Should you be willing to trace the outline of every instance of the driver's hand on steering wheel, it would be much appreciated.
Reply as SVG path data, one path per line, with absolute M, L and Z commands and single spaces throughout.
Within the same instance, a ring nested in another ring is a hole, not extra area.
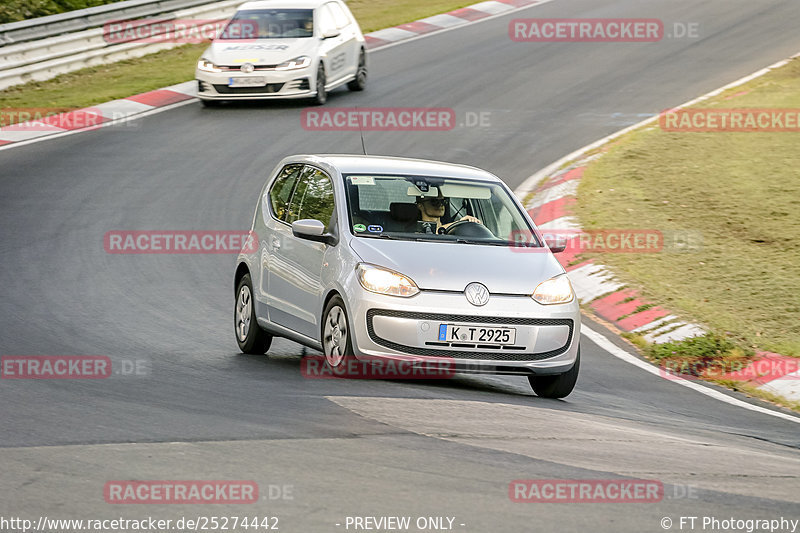
M 482 224 L 481 220 L 473 216 L 469 215 L 466 215 L 459 219 L 459 220 L 448 223 L 443 225 L 439 227 L 438 233 L 443 233 L 447 231 L 450 227 L 463 222 L 471 222 L 483 225 Z

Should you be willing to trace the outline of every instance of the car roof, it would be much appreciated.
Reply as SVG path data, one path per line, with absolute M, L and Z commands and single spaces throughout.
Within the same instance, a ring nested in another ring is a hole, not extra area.
M 496 176 L 484 170 L 470 166 L 437 161 L 386 156 L 341 155 L 326 154 L 317 155 L 302 155 L 286 158 L 295 161 L 326 164 L 336 169 L 343 174 L 388 174 L 430 176 L 437 177 L 448 177 L 486 181 L 501 181 Z M 290 162 L 284 159 L 284 164 Z
M 247 2 L 239 6 L 236 10 L 255 9 L 314 9 L 332 0 L 257 0 L 255 1 Z

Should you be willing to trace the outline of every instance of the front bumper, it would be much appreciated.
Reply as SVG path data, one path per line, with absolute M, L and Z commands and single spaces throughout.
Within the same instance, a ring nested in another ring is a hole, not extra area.
M 267 70 L 257 70 L 248 74 L 237 71 L 225 71 L 218 73 L 211 73 L 197 69 L 195 74 L 198 85 L 198 97 L 202 99 L 213 100 L 290 98 L 305 98 L 315 96 L 316 91 L 310 88 L 315 87 L 313 76 L 313 69 L 309 68 L 285 71 Z M 265 84 L 256 86 L 232 87 L 228 85 L 232 78 L 238 79 L 249 78 L 264 78 Z
M 462 293 L 430 291 L 423 291 L 411 298 L 399 298 L 376 294 L 365 290 L 358 285 L 348 292 L 351 331 L 355 355 L 363 360 L 374 357 L 416 362 L 422 365 L 444 359 L 452 362 L 458 372 L 536 375 L 557 374 L 570 370 L 577 356 L 580 332 L 580 310 L 576 299 L 567 304 L 544 306 L 525 296 L 505 296 L 492 295 L 486 306 L 476 307 L 468 303 Z M 514 344 L 499 347 L 473 342 L 443 342 L 437 337 L 441 324 L 463 324 L 501 328 L 514 328 L 516 335 Z

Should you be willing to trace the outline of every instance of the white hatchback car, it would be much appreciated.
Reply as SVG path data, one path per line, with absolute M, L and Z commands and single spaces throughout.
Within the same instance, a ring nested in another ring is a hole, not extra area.
M 270 175 L 258 198 L 251 228 L 258 243 L 239 254 L 234 282 L 235 296 L 234 324 L 237 343 L 244 353 L 266 353 L 274 336 L 286 337 L 323 352 L 330 369 L 345 369 L 360 361 L 400 362 L 417 367 L 447 362 L 454 371 L 526 375 L 538 396 L 561 398 L 572 392 L 579 373 L 580 307 L 564 270 L 515 196 L 498 177 L 474 167 L 403 158 L 323 155 L 286 157 Z
M 367 57 L 364 37 L 357 22 L 348 8 L 341 0 L 262 0 L 243 4 L 198 61 L 196 72 L 198 84 L 198 96 L 206 106 L 223 100 L 289 98 L 313 98 L 317 104 L 324 104 L 330 91 L 346 83 L 351 90 L 358 91 L 365 89 L 367 75 Z

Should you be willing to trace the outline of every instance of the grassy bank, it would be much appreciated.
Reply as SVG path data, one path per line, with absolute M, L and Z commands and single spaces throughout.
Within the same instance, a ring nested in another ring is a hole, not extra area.
M 627 284 L 641 288 L 644 295 L 667 308 L 708 326 L 717 337 L 728 339 L 746 351 L 760 349 L 800 357 L 800 145 L 800 132 L 721 132 L 711 133 L 665 132 L 657 125 L 627 135 L 612 144 L 607 153 L 588 167 L 579 185 L 577 213 L 584 228 L 641 228 L 668 231 L 688 230 L 702 233 L 702 246 L 696 252 L 639 254 L 605 254 L 600 258 Z M 699 107 L 720 108 L 800 108 L 800 60 L 794 60 L 784 67 L 705 102 Z
M 33 82 L 3 90 L 0 94 L 0 109 L 48 109 L 57 111 L 80 108 L 187 81 L 193 79 L 196 61 L 208 44 L 184 46 L 134 59 L 103 66 L 84 69 L 42 82 Z M 475 2 L 446 0 L 351 0 L 347 3 L 365 33 L 382 28 L 394 26 L 469 5 Z
M 81 9 L 98 6 L 115 2 L 120 0 L 4 0 L 0 5 L 0 24 L 8 23 Z

